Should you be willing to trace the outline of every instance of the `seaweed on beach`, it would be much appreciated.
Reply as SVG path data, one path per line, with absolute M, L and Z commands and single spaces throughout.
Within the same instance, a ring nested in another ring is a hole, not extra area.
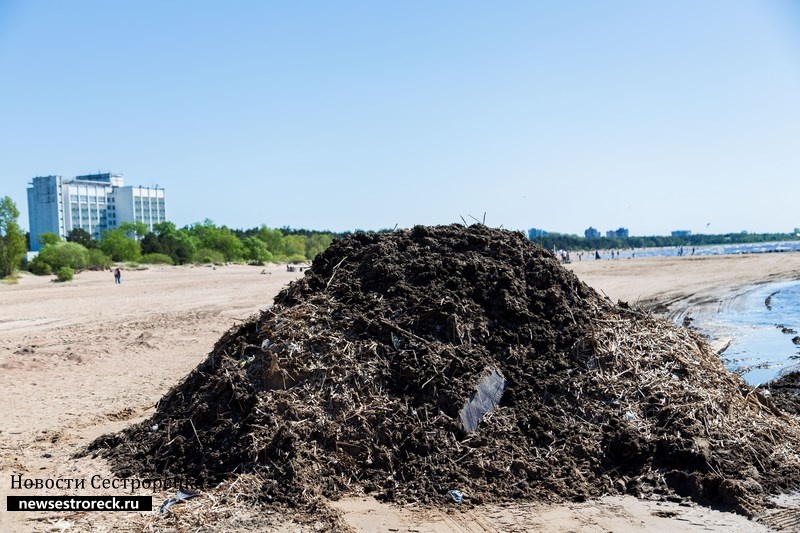
M 450 225 L 375 234 L 356 234 L 333 243 L 304 275 L 277 296 L 273 307 L 222 336 L 206 360 L 161 400 L 153 417 L 122 432 L 97 439 L 89 449 L 108 458 L 117 476 L 181 475 L 206 488 L 246 475 L 251 498 L 298 507 L 346 494 L 367 493 L 387 501 L 427 503 L 450 501 L 449 490 L 462 491 L 465 503 L 532 499 L 544 501 L 581 500 L 609 494 L 678 495 L 752 516 L 762 508 L 768 495 L 798 488 L 800 469 L 800 428 L 796 419 L 784 414 L 724 367 L 705 341 L 693 332 L 602 297 L 561 266 L 555 257 L 518 233 L 478 226 Z M 502 380 L 498 405 L 488 405 L 474 430 L 464 424 L 462 414 L 488 377 Z

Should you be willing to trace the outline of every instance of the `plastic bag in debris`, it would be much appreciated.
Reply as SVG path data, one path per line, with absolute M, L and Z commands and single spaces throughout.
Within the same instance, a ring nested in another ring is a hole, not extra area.
M 159 509 L 159 513 L 163 514 L 173 505 L 199 495 L 201 493 L 198 491 L 193 491 L 189 489 L 180 489 L 174 496 L 166 499 Z
M 469 433 L 474 432 L 477 428 L 479 420 L 485 415 L 495 409 L 499 403 L 507 383 L 506 379 L 495 369 L 491 369 L 479 384 L 476 390 L 462 408 L 459 413 L 463 428 Z
M 463 499 L 463 495 L 464 496 L 462 492 L 457 490 L 451 490 L 447 492 L 451 497 L 455 503 L 461 503 Z

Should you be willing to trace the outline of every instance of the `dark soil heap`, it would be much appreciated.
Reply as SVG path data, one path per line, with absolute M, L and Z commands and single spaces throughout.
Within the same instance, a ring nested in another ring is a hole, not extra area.
M 332 497 L 355 490 L 398 501 L 440 502 L 452 488 L 463 492 L 467 502 L 525 499 L 564 500 L 622 493 L 641 495 L 676 493 L 753 515 L 768 495 L 798 486 L 800 440 L 797 420 L 784 415 L 722 367 L 719 359 L 695 333 L 605 300 L 521 234 L 476 225 L 467 228 L 453 225 L 375 234 L 357 234 L 337 242 L 315 259 L 308 273 L 277 296 L 274 307 L 222 337 L 204 363 L 162 399 L 151 420 L 97 440 L 91 447 L 110 458 L 117 475 L 146 477 L 180 474 L 205 487 L 239 474 L 253 475 L 260 483 L 252 490 L 265 500 L 294 504 L 316 495 Z M 475 432 L 465 431 L 459 414 L 487 374 L 501 374 L 506 385 L 498 406 L 482 417 Z
M 800 372 L 794 371 L 786 374 L 759 387 L 770 394 L 770 398 L 776 407 L 785 412 L 800 416 Z

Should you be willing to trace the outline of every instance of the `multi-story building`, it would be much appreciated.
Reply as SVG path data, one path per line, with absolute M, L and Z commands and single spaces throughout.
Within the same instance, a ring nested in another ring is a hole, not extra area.
M 615 238 L 629 238 L 629 229 L 621 227 L 616 230 L 610 230 L 606 231 L 606 237 L 614 239 Z
M 105 230 L 115 228 L 125 222 L 143 222 L 151 231 L 153 225 L 166 220 L 164 188 L 155 187 L 125 186 L 121 174 L 101 173 L 64 179 L 60 176 L 49 176 L 35 177 L 27 190 L 31 248 L 34 252 L 40 248 L 39 235 L 48 232 L 56 233 L 64 239 L 73 228 L 82 228 L 98 240 Z
M 593 227 L 589 227 L 584 231 L 585 238 L 590 239 L 594 239 L 602 237 L 600 231 Z

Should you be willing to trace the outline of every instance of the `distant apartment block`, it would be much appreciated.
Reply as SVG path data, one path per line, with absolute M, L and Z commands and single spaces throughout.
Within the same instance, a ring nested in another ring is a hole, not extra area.
M 676 230 L 671 232 L 671 236 L 674 237 L 686 237 L 691 236 L 691 231 L 689 230 Z
M 585 238 L 590 239 L 594 239 L 602 237 L 600 231 L 593 227 L 590 227 L 584 231 Z
M 540 237 L 546 236 L 549 233 L 545 230 L 536 228 L 530 228 L 528 231 L 528 239 L 533 240 Z
M 107 173 L 100 173 L 66 178 L 59 176 L 48 176 L 34 177 L 27 190 L 31 248 L 34 252 L 40 248 L 39 235 L 49 232 L 56 233 L 64 239 L 73 228 L 82 228 L 98 240 L 106 229 L 113 229 L 126 222 L 143 222 L 151 231 L 153 225 L 166 220 L 164 189 L 158 187 L 124 186 L 122 175 Z
M 629 229 L 620 227 L 616 230 L 609 230 L 605 233 L 607 238 L 625 238 L 629 237 Z

